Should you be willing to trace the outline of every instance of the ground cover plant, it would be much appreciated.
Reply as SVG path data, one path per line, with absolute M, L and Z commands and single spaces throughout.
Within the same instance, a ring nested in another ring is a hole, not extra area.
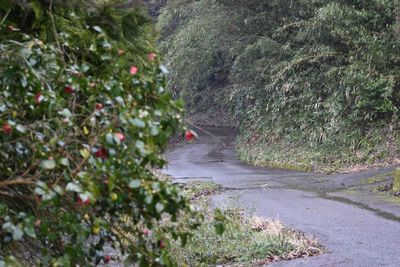
M 63 266 L 90 266 L 115 260 L 106 251 L 107 247 L 122 252 L 127 263 L 142 266 L 173 265 L 168 250 L 170 239 L 186 238 L 188 229 L 196 227 L 201 220 L 201 216 L 194 212 L 179 187 L 159 178 L 153 174 L 150 167 L 160 167 L 165 163 L 160 154 L 171 136 L 182 131 L 182 104 L 172 99 L 165 89 L 165 69 L 154 46 L 154 34 L 150 21 L 136 6 L 128 7 L 121 1 L 7 1 L 0 2 L 0 262 L 0 266 L 18 265 Z M 183 231 L 172 224 L 153 231 L 154 226 L 166 213 L 173 222 L 181 211 L 192 214 L 188 227 Z M 125 242 L 121 231 L 128 231 L 134 234 L 134 242 Z M 130 219 L 129 224 L 125 220 L 127 215 Z M 148 237 L 149 229 L 154 232 Z
M 372 182 L 381 182 L 381 184 L 377 186 L 372 187 L 372 191 L 377 191 L 383 193 L 387 196 L 391 196 L 400 197 L 400 168 L 396 168 L 395 170 L 378 176 L 373 177 L 369 179 L 368 180 Z
M 182 247 L 179 241 L 172 243 L 172 254 L 179 266 L 196 266 L 233 265 L 244 266 L 265 264 L 279 260 L 291 259 L 301 257 L 317 255 L 322 253 L 322 248 L 316 241 L 307 237 L 303 234 L 286 228 L 278 221 L 271 220 L 254 217 L 249 213 L 245 214 L 242 209 L 232 207 L 221 210 L 214 210 L 210 204 L 210 199 L 213 194 L 217 194 L 221 190 L 215 183 L 193 182 L 185 185 L 186 194 L 192 199 L 193 203 L 205 216 L 205 222 L 197 229 L 193 232 L 186 246 Z M 216 235 L 215 231 L 220 225 L 221 220 L 223 222 L 222 235 Z
M 171 71 L 168 89 L 185 99 L 189 111 L 197 117 L 208 112 L 211 124 L 213 112 L 226 112 L 232 117 L 232 125 L 237 125 L 241 130 L 241 136 L 238 141 L 239 154 L 243 160 L 260 165 L 298 168 L 304 170 L 335 171 L 359 164 L 389 163 L 395 161 L 399 151 L 398 121 L 400 76 L 399 67 L 399 7 L 395 0 L 356 0 L 352 1 L 330 0 L 306 1 L 237 1 L 211 0 L 203 1 L 175 0 L 169 2 L 161 13 L 158 24 L 161 35 L 159 45 L 167 54 Z

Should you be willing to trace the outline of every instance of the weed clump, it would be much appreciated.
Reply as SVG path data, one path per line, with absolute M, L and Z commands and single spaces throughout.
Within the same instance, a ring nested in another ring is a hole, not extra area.
M 400 168 L 397 168 L 394 172 L 393 177 L 394 175 L 393 180 L 393 191 L 396 192 L 400 192 Z
M 191 236 L 185 247 L 182 247 L 180 242 L 174 242 L 172 246 L 172 254 L 180 266 L 206 266 L 223 264 L 234 265 L 264 264 L 279 260 L 310 256 L 321 254 L 323 250 L 316 240 L 310 238 L 301 233 L 285 228 L 279 221 L 255 217 L 245 214 L 240 208 L 229 208 L 216 212 L 212 207 L 210 203 L 210 194 L 218 193 L 218 186 L 211 183 L 196 183 L 185 185 L 187 196 L 192 199 L 192 203 L 205 215 L 205 222 L 197 230 L 193 231 Z M 221 235 L 216 234 L 216 223 L 222 218 L 224 231 Z

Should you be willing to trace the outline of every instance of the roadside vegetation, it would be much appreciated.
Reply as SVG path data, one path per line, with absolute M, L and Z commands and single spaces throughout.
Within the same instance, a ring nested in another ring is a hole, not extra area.
M 218 193 L 220 189 L 215 183 L 192 182 L 184 186 L 187 196 L 192 200 L 192 204 L 205 216 L 205 221 L 199 228 L 193 231 L 186 246 L 182 247 L 180 241 L 173 242 L 171 253 L 179 266 L 200 266 L 233 265 L 244 266 L 265 264 L 280 260 L 285 260 L 321 254 L 323 250 L 316 241 L 307 237 L 303 234 L 286 228 L 278 221 L 254 217 L 250 214 L 238 208 L 234 208 L 234 202 L 231 207 L 223 210 L 215 210 L 211 204 L 211 196 Z M 223 234 L 217 235 L 215 230 Z
M 375 187 L 374 190 L 375 191 L 381 192 L 391 196 L 400 197 L 400 168 L 398 168 L 394 170 L 394 171 L 380 175 L 373 177 L 369 178 L 367 182 L 375 183 L 380 182 L 382 182 L 381 185 Z
M 153 174 L 152 169 L 166 164 L 161 155 L 171 135 L 183 133 L 182 116 L 182 103 L 174 100 L 165 89 L 166 68 L 162 65 L 154 43 L 155 35 L 152 22 L 137 5 L 127 6 L 125 1 L 95 1 L 1 0 L 0 5 L 0 254 L 0 266 L 94 266 L 100 263 L 107 264 L 117 260 L 113 252 L 118 252 L 129 266 L 173 266 L 169 249 L 170 239 L 186 239 L 189 231 L 201 224 L 202 216 L 192 209 L 189 201 L 182 193 L 180 187 Z M 183 230 L 172 224 L 161 228 L 157 223 L 166 216 L 173 222 L 181 212 L 191 217 Z M 127 243 L 125 232 L 131 233 Z
M 257 165 L 332 172 L 345 169 L 358 164 L 384 164 L 393 162 L 398 156 L 400 140 L 399 135 L 400 50 L 399 41 L 399 7 L 397 1 L 387 0 L 328 0 L 306 1 L 275 0 L 271 1 L 243 0 L 236 1 L 216 0 L 195 1 L 191 0 L 175 0 L 167 2 L 157 22 L 160 33 L 159 47 L 166 52 L 170 70 L 168 89 L 175 95 L 184 99 L 190 116 L 199 123 L 237 126 L 242 130 L 237 145 L 241 159 Z

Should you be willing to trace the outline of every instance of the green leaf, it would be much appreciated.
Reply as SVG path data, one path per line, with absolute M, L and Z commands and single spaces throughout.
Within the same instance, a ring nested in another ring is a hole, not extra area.
M 135 143 L 136 148 L 140 149 L 144 149 L 145 145 L 145 143 L 143 141 L 139 140 L 138 139 Z
M 225 229 L 225 225 L 223 223 L 219 222 L 215 222 L 214 225 L 215 230 L 218 235 L 222 235 L 224 233 Z
M 26 129 L 23 125 L 18 124 L 16 127 L 16 130 L 22 133 L 26 133 L 27 130 Z
M 56 187 L 55 185 L 53 189 L 54 191 L 55 192 L 60 195 L 63 195 L 64 193 L 64 191 L 62 187 L 58 185 L 56 185 Z
M 80 150 L 80 153 L 82 157 L 86 159 L 87 158 L 90 156 L 90 151 L 89 150 L 85 148 L 85 149 Z
M 158 202 L 155 207 L 157 212 L 160 213 L 164 210 L 164 205 L 162 203 Z
M 60 164 L 67 167 L 70 165 L 69 160 L 70 159 L 63 157 L 65 158 L 61 158 L 60 160 Z
M 21 228 L 17 226 L 15 226 L 12 228 L 12 232 L 13 240 L 17 241 L 22 239 L 24 233 L 23 232 Z
M 182 247 L 186 246 L 188 239 L 189 234 L 187 233 L 181 233 L 179 234 L 181 241 L 181 245 Z
M 46 194 L 47 191 L 39 187 L 36 187 L 34 191 L 34 193 L 37 195 L 41 195 L 39 196 Z
M 29 237 L 33 238 L 36 238 L 36 233 L 34 228 L 33 225 L 28 225 L 30 226 L 25 226 L 24 229 L 25 235 L 26 233 Z
M 59 114 L 67 118 L 73 117 L 72 116 L 72 114 L 70 110 L 65 108 L 64 110 L 63 108 L 63 110 L 59 112 Z
M 225 216 L 220 209 L 215 209 L 214 212 L 214 220 L 222 222 L 226 220 L 226 217 Z
M 47 190 L 48 189 L 48 185 L 42 181 L 40 181 L 40 180 L 36 182 L 36 185 L 39 187 Z
M 40 164 L 40 166 L 41 168 L 50 170 L 55 168 L 56 166 L 56 162 L 53 160 L 43 160 Z
M 66 187 L 66 191 L 78 192 L 82 192 L 82 189 L 80 185 L 78 184 L 73 182 L 69 182 Z
M 145 128 L 146 125 L 145 122 L 139 119 L 135 118 L 136 119 L 131 120 L 131 123 L 137 127 L 140 128 Z
M 97 26 L 93 26 L 93 29 L 98 32 L 101 33 L 102 31 L 101 27 Z
M 22 76 L 21 79 L 21 83 L 22 87 L 26 88 L 25 87 L 29 84 L 28 83 L 25 76 Z
M 150 134 L 153 136 L 157 136 L 158 135 L 160 131 L 158 126 L 152 126 Z
M 164 65 L 160 65 L 160 70 L 161 70 L 163 74 L 168 74 L 169 72 L 166 66 Z
M 137 179 L 133 179 L 135 180 L 131 180 L 129 183 L 129 187 L 133 189 L 138 188 L 141 186 L 141 180 Z
M 106 136 L 106 140 L 108 144 L 113 144 L 114 142 L 114 134 L 110 133 L 107 133 Z

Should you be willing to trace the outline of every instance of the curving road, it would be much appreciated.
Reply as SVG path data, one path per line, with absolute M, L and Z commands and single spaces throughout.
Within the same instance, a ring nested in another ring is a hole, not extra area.
M 236 133 L 233 129 L 215 128 L 205 128 L 207 134 L 199 131 L 199 138 L 195 143 L 175 149 L 167 154 L 169 165 L 163 171 L 179 182 L 185 182 L 194 180 L 207 181 L 213 181 L 227 190 L 214 197 L 215 204 L 221 206 L 227 205 L 233 201 L 238 205 L 253 210 L 254 215 L 271 218 L 277 218 L 285 225 L 304 232 L 313 236 L 326 248 L 328 252 L 321 256 L 274 263 L 270 266 L 391 266 L 400 266 L 400 202 L 371 192 L 371 187 L 387 182 L 390 178 L 387 174 L 392 168 L 375 169 L 355 174 L 337 175 L 327 175 L 289 171 L 278 169 L 258 168 L 243 164 L 235 158 L 234 143 Z

